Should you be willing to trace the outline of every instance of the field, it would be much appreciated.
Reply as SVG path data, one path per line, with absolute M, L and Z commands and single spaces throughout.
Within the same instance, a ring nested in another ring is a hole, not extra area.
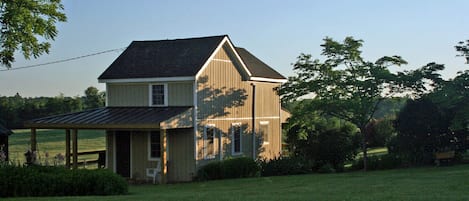
M 206 200 L 267 200 L 271 201 L 298 200 L 396 200 L 410 200 L 414 201 L 423 200 L 469 200 L 469 179 L 469 164 L 449 167 L 430 167 L 368 172 L 356 172 L 332 174 L 316 174 L 289 176 L 242 179 L 167 185 L 131 185 L 129 195 L 119 196 L 49 197 L 41 198 L 16 198 L 11 200 L 109 200 L 117 201 L 124 200 L 166 200 L 183 201 Z
M 38 156 L 43 164 L 46 159 L 46 151 L 49 156 L 48 158 L 49 162 L 53 162 L 53 157 L 60 153 L 65 156 L 65 130 L 37 130 Z M 9 143 L 10 159 L 16 163 L 24 164 L 25 160 L 24 154 L 30 147 L 30 130 L 13 130 L 14 134 L 9 137 Z M 98 130 L 78 130 L 78 152 L 88 151 L 103 150 L 105 149 L 105 138 L 104 131 Z M 79 156 L 79 161 L 90 160 L 97 159 L 97 155 L 89 155 L 85 156 Z

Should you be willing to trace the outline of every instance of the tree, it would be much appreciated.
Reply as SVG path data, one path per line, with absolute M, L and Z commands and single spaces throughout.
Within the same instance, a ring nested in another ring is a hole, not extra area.
M 416 96 L 427 91 L 432 86 L 432 83 L 441 81 L 440 75 L 434 72 L 444 69 L 443 65 L 430 63 L 420 69 L 395 73 L 391 73 L 388 68 L 391 66 L 399 66 L 407 63 L 399 56 L 385 56 L 373 62 L 366 61 L 362 58 L 361 53 L 362 40 L 356 40 L 351 37 L 346 37 L 342 44 L 330 38 L 325 38 L 324 41 L 322 54 L 326 59 L 322 62 L 318 59 L 312 60 L 312 55 L 302 54 L 298 57 L 298 61 L 294 65 L 294 70 L 297 75 L 289 78 L 288 82 L 280 88 L 280 93 L 284 102 L 287 102 L 308 94 L 312 94 L 318 103 L 315 108 L 328 114 L 353 123 L 363 132 L 366 126 L 372 118 L 379 104 L 383 99 L 406 92 Z M 362 134 L 362 145 L 364 160 L 364 169 L 366 172 L 367 154 L 367 138 Z
M 458 141 L 454 133 L 449 130 L 450 120 L 447 116 L 446 113 L 429 99 L 425 97 L 415 100 L 409 100 L 406 106 L 400 112 L 395 122 L 398 133 L 394 141 L 389 147 L 389 152 L 398 154 L 406 161 L 412 164 L 428 164 L 433 162 L 433 153 L 440 151 L 454 150 Z
M 90 109 L 94 108 L 103 107 L 105 104 L 105 96 L 104 92 L 99 92 L 99 90 L 97 88 L 90 86 L 85 91 L 84 103 L 85 109 Z
M 464 41 L 460 41 L 455 47 L 457 52 L 459 52 L 460 53 L 456 56 L 462 56 L 466 58 L 466 63 L 469 64 L 469 40 Z
M 344 163 L 354 159 L 357 153 L 359 142 L 357 134 L 358 129 L 355 125 L 333 117 L 322 116 L 318 111 L 314 111 L 310 109 L 309 99 L 304 101 L 299 102 L 293 111 L 293 114 L 289 121 L 287 129 L 287 137 L 286 141 L 289 145 L 293 155 L 309 160 L 315 164 L 313 168 L 318 169 L 326 165 L 332 165 L 335 170 L 339 171 L 343 170 Z
M 1 47 L 0 54 L 0 63 L 10 69 L 12 62 L 15 62 L 14 54 L 17 50 L 21 50 L 25 59 L 30 59 L 32 55 L 35 59 L 44 53 L 49 53 L 50 43 L 40 40 L 54 40 L 58 32 L 55 26 L 56 22 L 65 22 L 66 18 L 65 14 L 61 12 L 64 8 L 60 0 L 23 0 L 19 1 L 13 0 L 10 1 L 2 0 L 0 4 L 0 16 L 1 30 L 0 43 Z

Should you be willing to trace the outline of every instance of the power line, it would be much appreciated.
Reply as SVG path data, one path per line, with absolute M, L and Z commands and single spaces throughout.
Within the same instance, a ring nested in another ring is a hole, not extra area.
M 30 65 L 18 67 L 3 69 L 0 70 L 1 71 L 7 71 L 18 70 L 22 69 L 38 67 L 48 65 L 66 62 L 76 60 L 82 59 L 88 57 L 94 56 L 111 52 L 118 52 L 122 51 L 127 47 L 122 47 L 124 48 L 120 48 L 108 50 L 90 54 L 65 59 L 48 62 L 39 64 Z

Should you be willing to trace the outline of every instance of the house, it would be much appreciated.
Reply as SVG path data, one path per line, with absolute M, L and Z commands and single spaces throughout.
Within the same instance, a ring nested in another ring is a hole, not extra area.
M 193 180 L 198 168 L 212 161 L 221 160 L 226 158 L 244 156 L 256 158 L 270 158 L 280 155 L 282 142 L 281 122 L 285 120 L 285 112 L 281 110 L 280 99 L 276 92 L 276 88 L 286 81 L 284 77 L 245 49 L 234 46 L 227 35 L 207 37 L 170 40 L 144 41 L 134 41 L 127 48 L 98 78 L 99 82 L 106 84 L 106 107 L 75 113 L 36 119 L 26 123 L 31 130 L 33 140 L 36 128 L 56 128 L 65 129 L 68 143 L 66 155 L 70 157 L 70 130 L 72 131 L 73 153 L 77 152 L 77 129 L 106 129 L 106 167 L 125 177 L 136 179 L 144 179 L 151 174 L 155 167 L 160 167 L 163 182 L 176 182 Z

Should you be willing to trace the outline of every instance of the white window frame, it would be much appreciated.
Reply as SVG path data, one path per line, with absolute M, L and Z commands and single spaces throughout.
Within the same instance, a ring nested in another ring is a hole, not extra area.
M 168 84 L 166 83 L 152 83 L 154 84 L 149 84 L 149 106 L 156 107 L 164 107 L 168 106 Z M 153 104 L 153 86 L 155 86 L 156 85 L 161 85 L 163 86 L 164 94 L 164 104 L 156 105 Z
M 267 140 L 263 138 L 263 145 L 268 145 L 270 142 L 270 135 L 272 134 L 269 134 L 269 121 L 261 121 L 259 122 L 260 126 L 264 126 L 267 125 L 267 132 L 266 130 L 267 134 Z M 264 137 L 266 136 L 262 136 L 260 137 Z
M 231 126 L 231 131 L 232 151 L 232 155 L 241 155 L 242 153 L 242 124 L 240 123 L 232 123 Z M 240 146 L 239 152 L 235 152 L 235 127 L 239 127 L 239 138 L 240 142 L 239 146 Z
M 204 126 L 203 139 L 203 155 L 204 159 L 214 159 L 216 155 L 215 138 L 216 140 L 216 129 L 215 124 L 208 124 Z M 209 128 L 213 128 L 213 132 L 214 132 L 212 137 L 213 143 L 213 151 L 212 155 L 208 155 L 207 150 L 208 141 L 207 134 L 207 129 Z
M 160 157 L 152 157 L 151 154 L 151 138 L 152 132 L 159 132 L 157 131 L 150 131 L 149 133 L 148 131 L 147 143 L 148 141 L 147 145 L 148 149 L 147 153 L 148 151 L 148 160 L 151 161 L 159 161 L 161 157 L 161 149 L 160 152 Z M 160 137 L 160 149 L 162 145 L 161 139 L 161 136 Z M 159 134 L 161 135 L 161 133 Z

